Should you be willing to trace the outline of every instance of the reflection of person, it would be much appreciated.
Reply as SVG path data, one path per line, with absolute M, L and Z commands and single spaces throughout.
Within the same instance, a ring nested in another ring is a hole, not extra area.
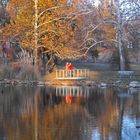
M 71 105 L 72 101 L 72 96 L 70 95 L 66 95 L 66 103 L 70 103 Z

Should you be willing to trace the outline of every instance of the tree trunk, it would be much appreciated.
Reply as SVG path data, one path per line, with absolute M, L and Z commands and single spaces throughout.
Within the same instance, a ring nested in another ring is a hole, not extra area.
M 123 46 L 122 41 L 122 31 L 123 33 L 122 26 L 122 19 L 120 9 L 120 4 L 119 0 L 117 0 L 116 3 L 117 12 L 117 16 L 118 20 L 117 18 L 118 22 L 118 30 L 117 34 L 118 32 L 117 36 L 118 46 L 119 51 L 120 63 L 120 70 L 123 71 L 126 69 L 125 63 L 125 59 Z
M 124 108 L 124 99 L 120 99 L 119 113 L 119 114 L 118 118 L 119 116 L 118 121 L 118 138 L 117 136 L 118 140 L 120 140 L 122 139 L 122 130 L 123 122 Z
M 41 54 L 44 56 L 42 56 L 42 60 L 43 72 L 44 76 L 46 73 L 46 63 L 45 54 Z
M 34 0 L 35 16 L 34 25 L 34 51 L 33 49 L 34 53 L 34 57 L 35 65 L 37 62 L 37 57 L 38 59 L 37 55 L 38 41 L 38 34 L 37 30 L 38 26 L 38 0 Z

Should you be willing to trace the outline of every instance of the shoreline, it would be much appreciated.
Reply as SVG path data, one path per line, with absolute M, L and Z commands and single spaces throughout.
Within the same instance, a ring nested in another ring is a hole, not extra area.
M 0 85 L 13 85 L 11 86 L 19 85 L 23 85 L 40 86 L 81 86 L 98 87 L 107 87 L 105 88 L 110 87 L 131 88 L 131 87 L 134 88 L 140 88 L 140 82 L 138 81 L 130 81 L 132 80 L 125 82 L 127 81 L 121 81 L 121 80 L 109 82 L 110 81 L 105 82 L 101 80 L 99 81 L 89 80 L 85 80 L 73 81 L 75 80 L 67 81 L 54 80 L 48 81 L 31 81 L 27 80 L 25 81 L 14 79 L 2 79 L 4 80 L 0 80 Z

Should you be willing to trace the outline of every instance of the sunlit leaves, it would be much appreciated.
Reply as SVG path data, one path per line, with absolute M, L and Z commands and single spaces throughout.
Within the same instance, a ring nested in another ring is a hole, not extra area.
M 52 53 L 58 57 L 62 58 L 66 58 L 69 53 L 69 57 L 73 57 L 73 55 L 72 51 L 74 50 L 73 46 L 76 41 L 74 41 L 74 37 L 77 26 L 75 21 L 73 20 L 72 19 L 72 13 L 76 11 L 76 8 L 72 7 L 68 8 L 66 4 L 68 2 L 65 0 L 56 1 L 48 0 L 39 0 L 38 3 L 38 17 L 37 21 L 38 47 L 42 47 L 46 48 L 46 52 L 51 54 Z M 23 1 L 21 0 L 17 1 L 15 0 L 11 0 L 8 4 L 7 10 L 8 10 L 11 16 L 11 21 L 9 25 L 8 25 L 4 28 L 3 37 L 4 40 L 10 40 L 15 39 L 21 42 L 22 47 L 24 48 L 28 48 L 33 49 L 34 47 L 34 42 L 33 44 L 34 37 L 35 31 L 34 33 L 35 16 L 34 1 L 32 0 L 27 0 Z

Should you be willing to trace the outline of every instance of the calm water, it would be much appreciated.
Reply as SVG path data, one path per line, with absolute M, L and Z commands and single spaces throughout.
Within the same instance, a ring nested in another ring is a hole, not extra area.
M 140 89 L 106 89 L 96 88 L 80 87 L 57 87 L 53 88 L 45 87 L 20 87 L 22 86 L 14 87 L 2 87 L 1 85 L 0 90 L 0 140 L 140 140 L 140 128 L 136 128 L 136 126 L 140 126 Z

